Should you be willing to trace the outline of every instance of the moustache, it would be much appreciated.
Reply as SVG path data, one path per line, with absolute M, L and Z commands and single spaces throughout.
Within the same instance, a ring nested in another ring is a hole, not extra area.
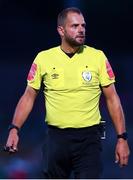
M 83 34 L 79 34 L 81 35 L 77 35 L 76 38 L 85 38 L 85 35 Z

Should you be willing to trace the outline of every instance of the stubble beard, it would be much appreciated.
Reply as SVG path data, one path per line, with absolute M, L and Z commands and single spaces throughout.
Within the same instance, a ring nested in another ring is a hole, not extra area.
M 65 40 L 70 46 L 74 47 L 78 47 L 84 45 L 85 41 L 85 37 L 81 42 L 76 40 L 76 38 L 73 38 L 69 36 L 67 36 L 66 35 Z

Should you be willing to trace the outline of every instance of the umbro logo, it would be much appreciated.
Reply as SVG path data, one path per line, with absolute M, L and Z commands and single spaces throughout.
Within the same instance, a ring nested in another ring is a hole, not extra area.
M 58 74 L 55 73 L 51 75 L 52 79 L 58 79 L 59 78 L 59 74 Z

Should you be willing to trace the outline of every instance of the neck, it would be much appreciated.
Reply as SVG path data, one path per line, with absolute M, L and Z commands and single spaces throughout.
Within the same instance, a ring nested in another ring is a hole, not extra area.
M 61 46 L 60 46 L 63 51 L 67 53 L 73 53 L 77 52 L 80 48 L 80 46 L 75 47 L 69 46 L 65 44 L 61 44 Z

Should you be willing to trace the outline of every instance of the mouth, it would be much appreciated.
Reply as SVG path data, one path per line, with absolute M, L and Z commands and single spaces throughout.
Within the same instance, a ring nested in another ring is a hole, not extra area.
M 84 35 L 81 35 L 77 36 L 77 38 L 84 39 L 86 37 Z
M 82 42 L 86 41 L 85 40 L 85 36 L 77 36 L 77 41 Z

